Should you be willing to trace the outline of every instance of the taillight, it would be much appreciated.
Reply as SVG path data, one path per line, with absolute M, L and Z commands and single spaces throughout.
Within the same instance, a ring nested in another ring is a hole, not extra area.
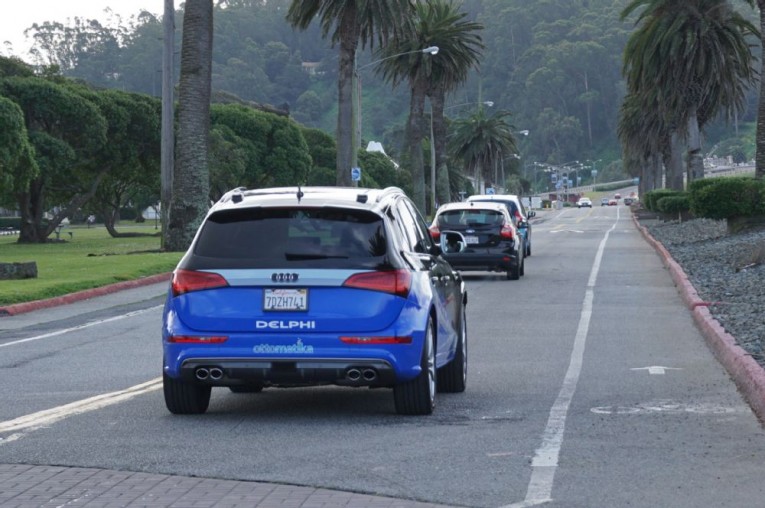
M 228 286 L 226 279 L 222 276 L 216 273 L 203 272 L 179 269 L 173 274 L 172 285 L 172 291 L 174 296 L 178 296 L 182 294 L 194 291 L 209 289 Z
M 194 336 L 172 335 L 167 338 L 167 341 L 171 343 L 186 343 L 209 344 L 219 344 L 227 341 L 229 337 L 225 336 Z
M 344 282 L 343 286 L 362 289 L 366 289 L 388 293 L 403 297 L 408 295 L 411 285 L 411 273 L 406 270 L 391 270 L 389 271 L 383 271 L 367 272 L 355 274 L 350 277 Z
M 429 228 L 429 229 L 431 237 L 435 240 L 438 241 L 440 240 L 440 231 L 438 227 L 439 226 L 434 225 Z
M 339 338 L 343 343 L 350 344 L 412 344 L 412 336 L 384 336 L 380 337 L 374 336 L 343 336 Z
M 502 238 L 506 238 L 513 239 L 513 230 L 512 226 L 506 224 L 504 225 L 503 225 L 500 231 L 500 235 Z

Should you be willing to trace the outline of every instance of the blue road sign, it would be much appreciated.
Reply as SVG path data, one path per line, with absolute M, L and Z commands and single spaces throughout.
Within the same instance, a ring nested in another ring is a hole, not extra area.
M 351 177 L 352 181 L 356 182 L 360 181 L 361 177 L 361 169 L 358 167 L 352 167 L 351 170 Z

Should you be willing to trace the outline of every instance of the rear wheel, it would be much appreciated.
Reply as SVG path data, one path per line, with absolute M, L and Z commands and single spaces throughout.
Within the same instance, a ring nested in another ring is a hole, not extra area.
M 425 334 L 421 364 L 421 372 L 417 377 L 411 380 L 394 386 L 394 398 L 396 413 L 404 415 L 427 415 L 432 413 L 435 405 L 436 381 L 435 356 L 435 343 L 433 333 L 433 322 L 431 317 L 428 322 Z
M 531 256 L 531 247 L 530 243 L 527 243 L 526 248 L 525 256 L 527 257 Z
M 190 384 L 173 378 L 163 373 L 163 389 L 165 401 L 168 410 L 174 414 L 203 414 L 207 409 L 209 404 L 211 393 L 211 387 L 209 386 Z
M 519 280 L 521 273 L 521 268 L 520 263 L 516 262 L 516 263 L 512 265 L 508 268 L 506 276 L 507 280 Z
M 525 274 L 525 255 L 524 257 L 521 261 L 520 269 L 519 272 L 521 276 L 524 276 Z
M 442 392 L 455 393 L 463 392 L 466 387 L 467 365 L 467 330 L 465 309 L 463 305 L 460 319 L 458 341 L 456 349 L 455 356 L 452 361 L 437 371 L 437 383 L 438 391 Z

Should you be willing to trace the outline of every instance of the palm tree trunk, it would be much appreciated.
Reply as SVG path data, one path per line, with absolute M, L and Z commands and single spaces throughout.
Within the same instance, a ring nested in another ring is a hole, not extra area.
M 165 249 L 171 251 L 183 251 L 189 246 L 209 207 L 209 170 L 208 165 L 210 118 L 212 46 L 213 32 L 213 9 L 212 0 L 187 0 L 184 14 L 179 87 L 178 116 L 178 147 L 173 178 L 173 192 Z
M 422 127 L 423 123 L 424 107 L 426 92 L 426 85 L 420 82 L 423 80 L 415 80 L 411 89 L 411 94 L 410 111 L 407 126 L 407 138 L 409 158 L 409 162 L 413 186 L 413 193 L 412 200 L 422 214 L 426 209 L 426 202 L 423 153 L 422 149 L 423 131 Z
M 760 73 L 760 89 L 757 119 L 756 144 L 755 169 L 755 178 L 761 179 L 765 178 L 765 84 L 765 80 Z M 758 0 L 758 4 L 760 13 L 760 31 L 762 44 L 763 58 L 761 61 L 765 61 L 765 31 L 765 0 Z
M 670 154 L 666 170 L 666 187 L 675 190 L 684 190 L 684 179 L 683 175 L 684 171 L 683 162 L 683 144 L 681 136 L 676 130 L 671 134 L 670 145 Z
M 688 158 L 688 184 L 695 180 L 704 178 L 703 157 L 701 151 L 701 143 L 698 119 L 695 106 L 691 111 L 689 116 L 687 128 Z
M 352 186 L 351 169 L 353 161 L 353 155 L 356 150 L 354 135 L 355 126 L 354 113 L 361 116 L 360 104 L 354 104 L 354 90 L 355 59 L 360 33 L 355 2 L 349 2 L 348 7 L 344 10 L 343 17 L 339 24 L 340 40 L 338 78 L 338 102 L 337 135 L 336 180 L 337 186 Z

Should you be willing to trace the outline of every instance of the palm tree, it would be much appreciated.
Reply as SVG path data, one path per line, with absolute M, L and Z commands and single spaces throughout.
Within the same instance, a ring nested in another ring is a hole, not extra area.
M 179 84 L 177 150 L 178 155 L 175 163 L 169 221 L 165 237 L 164 248 L 169 251 L 183 251 L 189 246 L 208 209 L 209 195 L 209 171 L 208 167 L 213 27 L 213 0 L 186 0 L 184 13 Z
M 754 26 L 731 8 L 727 0 L 632 0 L 622 12 L 622 20 L 642 8 L 636 22 L 637 28 L 629 39 L 624 51 L 624 71 L 630 93 L 641 95 L 655 89 L 656 103 L 651 106 L 658 109 L 672 129 L 678 141 L 683 140 L 687 143 L 689 180 L 703 177 L 700 131 L 707 122 L 722 112 L 731 112 L 743 109 L 746 89 L 755 79 L 754 60 L 747 42 L 747 36 L 759 33 Z M 669 186 L 677 188 L 678 182 L 676 178 Z
M 482 29 L 482 25 L 464 20 L 466 14 L 459 12 L 457 5 L 449 0 L 427 0 L 417 4 L 407 31 L 378 53 L 382 60 L 378 68 L 384 79 L 396 86 L 406 80 L 410 87 L 410 109 L 406 130 L 407 152 L 414 189 L 413 200 L 420 210 L 427 211 L 424 168 L 422 148 L 425 106 L 425 97 L 430 96 L 433 116 L 434 138 L 441 141 L 435 146 L 436 160 L 434 167 L 442 169 L 448 188 L 448 170 L 443 167 L 445 156 L 445 134 L 446 130 L 443 113 L 445 95 L 466 80 L 469 69 L 477 64 L 483 46 L 480 37 L 476 32 Z M 426 58 L 417 53 L 417 49 L 433 45 L 439 48 L 438 57 Z M 436 196 L 430 196 L 430 213 Z
M 460 11 L 452 1 L 435 0 L 425 4 L 425 8 L 420 9 L 421 29 L 428 32 L 428 38 L 432 44 L 440 48 L 441 56 L 433 61 L 427 94 L 430 99 L 432 118 L 432 137 L 431 142 L 434 146 L 434 166 L 431 175 L 444 182 L 446 194 L 438 195 L 437 201 L 443 203 L 450 201 L 448 171 L 446 164 L 446 141 L 447 125 L 444 113 L 445 96 L 466 81 L 470 69 L 476 68 L 484 46 L 478 32 L 483 30 L 483 25 L 463 19 L 468 15 Z M 431 206 L 435 206 L 436 196 L 431 196 Z
M 339 44 L 338 101 L 337 138 L 337 184 L 343 186 L 351 185 L 350 169 L 355 148 L 353 140 L 353 77 L 355 70 L 356 52 L 360 43 L 363 49 L 368 43 L 371 48 L 376 40 L 382 46 L 393 36 L 400 34 L 413 9 L 413 0 L 293 0 L 288 10 L 286 18 L 293 26 L 303 30 L 307 28 L 314 19 L 318 18 L 325 37 L 331 32 L 332 44 Z
M 640 178 L 639 193 L 642 195 L 661 186 L 662 178 L 662 155 L 669 152 L 670 135 L 668 129 L 655 109 L 646 106 L 638 95 L 628 94 L 624 99 L 619 114 L 617 132 L 624 154 L 623 158 L 630 174 L 638 174 Z M 667 158 L 667 168 L 671 167 Z
M 476 113 L 464 119 L 459 119 L 454 122 L 454 132 L 449 144 L 453 155 L 463 161 L 468 170 L 472 172 L 476 183 L 488 179 L 497 180 L 496 169 L 504 157 L 517 152 L 515 140 L 513 133 L 516 129 L 505 120 L 511 114 L 506 111 L 500 111 L 491 116 L 487 116 L 482 106 Z

